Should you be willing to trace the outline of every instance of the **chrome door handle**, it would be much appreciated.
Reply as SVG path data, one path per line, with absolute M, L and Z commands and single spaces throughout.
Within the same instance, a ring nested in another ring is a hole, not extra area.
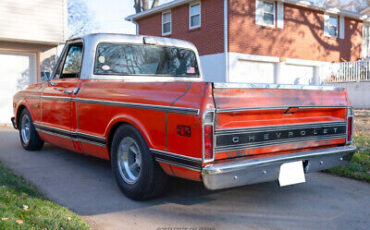
M 62 93 L 67 94 L 72 94 L 74 92 L 71 90 L 66 90 Z

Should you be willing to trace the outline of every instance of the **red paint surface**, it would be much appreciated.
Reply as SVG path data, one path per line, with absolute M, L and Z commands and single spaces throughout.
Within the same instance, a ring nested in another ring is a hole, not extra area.
M 58 84 L 54 86 L 43 83 L 32 85 L 17 94 L 14 99 L 17 109 L 24 105 L 31 113 L 33 121 L 40 124 L 73 132 L 79 132 L 107 139 L 107 146 L 103 147 L 87 143 L 47 134 L 40 132 L 40 137 L 47 142 L 78 152 L 109 160 L 110 143 L 114 128 L 121 123 L 128 123 L 137 128 L 147 143 L 149 148 L 160 150 L 197 158 L 202 158 L 202 117 L 204 112 L 215 107 L 221 109 L 295 105 L 300 106 L 344 106 L 348 104 L 346 92 L 340 91 L 325 91 L 270 89 L 213 89 L 212 84 L 204 82 L 152 82 L 148 83 L 130 82 L 119 80 L 83 80 L 72 79 L 68 80 L 54 80 Z M 215 123 L 215 129 L 240 128 L 263 126 L 339 121 L 346 121 L 346 110 L 342 108 L 313 108 L 309 109 L 295 109 L 293 114 L 284 114 L 285 110 L 259 110 L 224 113 L 217 113 Z M 344 138 L 325 141 L 309 141 L 301 143 L 286 144 L 238 151 L 232 151 L 216 154 L 216 160 L 228 159 L 237 157 L 264 156 L 270 154 L 280 154 L 301 151 L 305 149 L 335 146 L 344 144 Z M 49 100 L 36 98 L 29 98 L 30 95 L 37 96 L 53 96 L 91 99 L 95 100 L 170 106 L 199 109 L 199 115 L 182 114 L 162 111 L 78 102 L 67 100 Z M 171 167 L 165 163 L 159 163 L 167 174 L 194 180 L 201 180 L 201 173 L 173 165 Z M 178 125 L 186 126 L 191 128 L 191 137 L 176 134 Z M 76 86 L 81 88 L 77 95 L 64 94 L 64 90 L 73 90 Z

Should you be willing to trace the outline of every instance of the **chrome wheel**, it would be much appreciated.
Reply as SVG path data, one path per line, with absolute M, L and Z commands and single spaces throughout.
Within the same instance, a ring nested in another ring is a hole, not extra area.
M 141 171 L 142 158 L 142 154 L 139 147 L 137 143 L 134 138 L 128 137 L 124 137 L 120 143 L 119 145 L 118 152 L 118 165 L 120 173 L 125 182 L 131 184 L 135 183 L 138 179 Z
M 28 144 L 30 140 L 31 132 L 31 122 L 28 116 L 26 115 L 25 114 L 22 118 L 21 123 L 21 135 L 22 141 L 26 144 Z

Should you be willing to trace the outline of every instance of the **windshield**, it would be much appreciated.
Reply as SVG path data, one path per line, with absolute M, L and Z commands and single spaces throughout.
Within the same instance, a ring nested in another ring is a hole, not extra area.
M 197 61 L 195 53 L 193 51 L 176 47 L 169 47 L 149 45 L 123 44 L 114 44 L 102 43 L 98 45 L 94 69 L 94 73 L 99 75 L 143 75 L 160 76 L 191 77 L 198 77 L 199 73 Z

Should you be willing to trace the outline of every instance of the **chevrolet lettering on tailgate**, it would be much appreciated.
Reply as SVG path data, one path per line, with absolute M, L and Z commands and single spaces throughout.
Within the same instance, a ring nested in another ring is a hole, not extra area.
M 166 38 L 111 34 L 90 34 L 67 42 L 55 69 L 47 81 L 30 85 L 14 96 L 14 115 L 11 119 L 15 128 L 19 130 L 21 144 L 27 150 L 40 150 L 45 142 L 77 152 L 109 160 L 117 183 L 125 195 L 136 200 L 148 199 L 164 193 L 169 175 L 205 183 L 205 187 L 212 190 L 229 188 L 268 181 L 278 181 L 281 186 L 305 182 L 305 174 L 345 164 L 350 160 L 355 150 L 352 141 L 353 112 L 345 90 L 329 86 L 314 86 L 236 83 L 213 83 L 204 81 L 197 51 L 193 44 L 184 41 Z
M 256 128 L 234 130 L 230 131 L 226 130 L 221 130 L 216 133 L 216 150 L 221 151 L 226 149 L 231 150 L 250 148 L 254 148 L 259 146 L 276 145 L 276 143 L 292 143 L 304 140 L 311 140 L 341 138 L 346 138 L 346 122 L 334 122 L 331 123 L 296 125 L 272 127 Z

